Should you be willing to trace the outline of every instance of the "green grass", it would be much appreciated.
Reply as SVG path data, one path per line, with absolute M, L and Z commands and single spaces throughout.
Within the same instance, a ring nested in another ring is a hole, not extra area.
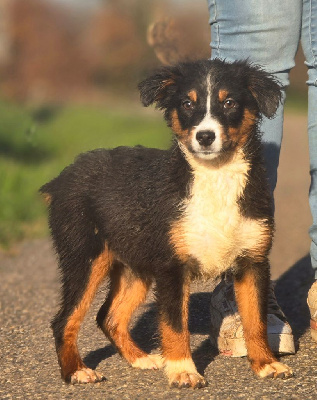
M 6 248 L 21 239 L 40 236 L 47 234 L 46 208 L 38 192 L 40 186 L 54 177 L 67 165 L 72 162 L 74 158 L 78 153 L 100 147 L 112 148 L 121 145 L 132 145 L 141 144 L 146 146 L 164 148 L 170 144 L 170 134 L 159 112 L 142 112 L 142 108 L 132 104 L 132 109 L 126 106 L 121 105 L 121 111 L 99 106 L 94 107 L 69 106 L 64 108 L 54 107 L 44 107 L 36 109 L 27 109 L 0 101 L 0 248 Z M 306 112 L 307 103 L 303 97 L 290 93 L 285 110 L 301 112 Z
M 285 106 L 285 112 L 295 113 L 307 113 L 308 101 L 307 94 L 308 93 L 304 92 L 295 91 L 290 88 L 287 92 L 287 96 Z
M 141 113 L 141 108 L 134 107 L 135 112 L 128 110 L 122 112 L 102 107 L 86 107 L 74 106 L 63 108 L 45 108 L 34 110 L 27 110 L 14 105 L 1 102 L 0 108 L 0 247 L 5 248 L 26 237 L 34 237 L 41 236 L 47 233 L 46 211 L 45 206 L 38 192 L 40 186 L 55 176 L 81 152 L 101 147 L 109 148 L 121 145 L 141 145 L 163 148 L 168 146 L 170 142 L 170 136 L 169 131 L 159 113 Z

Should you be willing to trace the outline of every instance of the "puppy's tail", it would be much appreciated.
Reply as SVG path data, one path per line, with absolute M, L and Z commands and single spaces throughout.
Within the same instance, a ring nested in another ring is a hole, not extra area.
M 50 206 L 52 198 L 50 193 L 49 186 L 50 181 L 49 183 L 46 184 L 42 186 L 39 190 L 45 202 L 48 206 Z
M 48 206 L 49 214 L 49 225 L 53 241 L 62 265 L 65 269 L 68 263 L 65 264 L 66 259 L 78 260 L 81 265 L 94 259 L 102 252 L 105 242 L 101 240 L 99 228 L 96 224 L 96 217 L 93 209 L 89 205 L 87 199 L 89 196 L 82 187 L 80 182 L 75 179 L 64 179 L 63 172 L 61 175 L 41 187 L 40 190 Z

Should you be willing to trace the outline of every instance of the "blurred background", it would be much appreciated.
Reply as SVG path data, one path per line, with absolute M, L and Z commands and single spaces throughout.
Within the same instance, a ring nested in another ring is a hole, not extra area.
M 80 152 L 99 147 L 109 147 L 140 144 L 163 148 L 169 145 L 170 135 L 159 113 L 151 109 L 143 109 L 138 99 L 137 84 L 148 71 L 162 63 L 176 62 L 181 59 L 210 58 L 210 29 L 208 23 L 208 9 L 205 1 L 166 0 L 0 0 L 0 249 L 7 249 L 22 239 L 42 236 L 47 233 L 46 213 L 44 205 L 38 194 L 39 187 L 57 174 Z M 297 56 L 297 67 L 292 71 L 287 110 L 306 113 L 306 70 L 301 50 Z

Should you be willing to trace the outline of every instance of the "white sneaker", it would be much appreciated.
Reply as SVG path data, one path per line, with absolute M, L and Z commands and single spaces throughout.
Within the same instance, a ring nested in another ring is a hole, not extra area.
M 311 316 L 310 324 L 311 330 L 311 335 L 313 340 L 317 341 L 317 281 L 315 281 L 312 285 L 308 293 L 307 304 L 308 304 Z
M 214 346 L 217 347 L 220 354 L 233 357 L 242 357 L 247 355 L 247 351 L 244 338 L 242 324 L 235 299 L 233 283 L 232 281 L 227 282 L 223 279 L 213 292 L 211 300 L 211 341 Z M 284 314 L 278 304 L 274 292 L 272 281 L 269 288 L 268 301 L 267 330 L 268 334 L 268 342 L 273 353 L 281 355 L 286 354 L 295 354 L 295 349 L 294 340 L 291 328 Z

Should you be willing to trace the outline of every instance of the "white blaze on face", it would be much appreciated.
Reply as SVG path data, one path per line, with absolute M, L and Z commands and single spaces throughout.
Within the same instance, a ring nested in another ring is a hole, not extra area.
M 210 75 L 208 75 L 206 81 L 207 93 L 206 108 L 206 112 L 203 118 L 199 124 L 192 129 L 192 135 L 191 142 L 192 148 L 198 157 L 206 159 L 212 159 L 217 157 L 222 147 L 222 126 L 211 114 L 211 82 Z M 201 131 L 211 131 L 215 133 L 215 139 L 211 145 L 206 148 L 206 147 L 200 145 L 196 138 L 196 134 Z

